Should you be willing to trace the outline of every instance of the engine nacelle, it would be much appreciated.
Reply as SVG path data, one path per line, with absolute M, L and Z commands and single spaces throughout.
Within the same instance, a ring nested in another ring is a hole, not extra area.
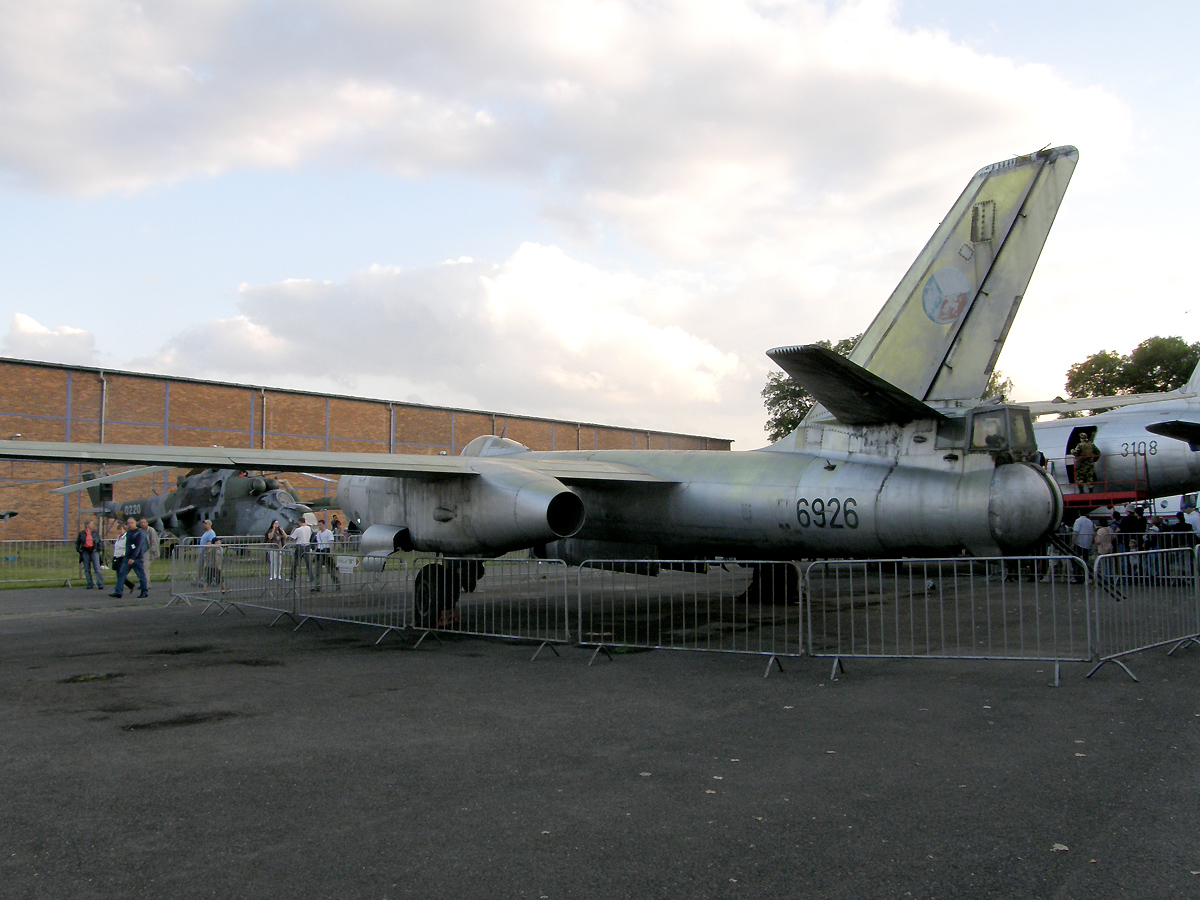
M 558 480 L 544 474 L 498 462 L 479 463 L 474 474 L 431 479 L 410 477 L 344 476 L 338 484 L 339 505 L 357 522 L 371 524 L 364 536 L 364 543 L 370 534 L 370 552 L 382 553 L 407 548 L 451 554 L 498 554 L 572 536 L 584 525 L 585 513 L 583 501 Z

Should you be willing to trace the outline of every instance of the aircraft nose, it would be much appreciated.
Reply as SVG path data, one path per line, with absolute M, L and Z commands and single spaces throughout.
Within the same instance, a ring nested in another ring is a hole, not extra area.
M 1024 463 L 1014 463 L 997 467 L 991 481 L 989 496 L 989 524 L 992 537 L 1004 549 L 1028 548 L 1040 541 L 1060 523 L 1063 509 L 1062 497 L 1056 484 L 1040 468 Z

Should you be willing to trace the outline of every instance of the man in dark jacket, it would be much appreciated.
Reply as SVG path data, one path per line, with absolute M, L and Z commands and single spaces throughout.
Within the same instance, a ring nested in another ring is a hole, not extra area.
M 101 571 L 101 541 L 92 521 L 88 521 L 78 534 L 75 543 L 75 548 L 84 567 L 87 589 L 92 589 L 94 580 L 96 590 L 104 587 Z M 93 580 L 93 571 L 96 576 Z
M 140 591 L 139 597 L 144 598 L 148 596 L 148 584 L 144 562 L 144 558 L 147 547 L 147 539 L 145 533 L 138 528 L 134 518 L 128 518 L 127 524 L 125 553 L 117 577 L 115 592 L 109 596 L 121 598 L 123 583 L 130 570 L 136 572 L 139 581 Z

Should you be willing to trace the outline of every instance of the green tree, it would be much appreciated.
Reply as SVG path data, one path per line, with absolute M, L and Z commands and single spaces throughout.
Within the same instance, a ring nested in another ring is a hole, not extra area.
M 1069 397 L 1085 397 L 1110 396 L 1122 393 L 1124 360 L 1120 355 L 1112 351 L 1103 350 L 1088 357 L 1084 361 L 1070 366 L 1066 376 L 1066 386 Z
M 1166 337 L 1152 337 L 1139 344 L 1131 353 L 1125 367 L 1126 389 L 1131 393 L 1160 392 L 1174 390 L 1185 385 L 1200 358 L 1200 342 L 1188 345 L 1180 336 Z
M 768 415 L 765 428 L 770 442 L 778 441 L 794 431 L 814 404 L 814 398 L 784 372 L 770 372 L 761 393 Z M 835 345 L 826 339 L 815 343 L 833 351 L 847 357 L 862 334 L 839 340 Z
M 1014 385 L 1013 381 L 1005 376 L 1001 370 L 995 369 L 990 377 L 983 395 L 983 399 L 999 396 L 1002 402 L 1008 402 L 1011 398 Z
M 1066 387 L 1069 396 L 1078 398 L 1159 392 L 1177 389 L 1186 383 L 1200 358 L 1200 342 L 1188 344 L 1179 336 L 1149 338 L 1141 343 L 1127 356 L 1112 351 L 1102 350 L 1071 366 L 1066 374 Z

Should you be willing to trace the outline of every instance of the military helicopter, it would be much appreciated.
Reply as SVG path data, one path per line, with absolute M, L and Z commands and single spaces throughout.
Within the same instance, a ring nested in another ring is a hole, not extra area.
M 84 481 L 55 489 L 54 493 L 69 493 L 87 489 L 95 512 L 112 519 L 145 518 L 159 531 L 167 531 L 180 538 L 201 535 L 205 519 L 211 520 L 215 531 L 220 535 L 264 534 L 276 519 L 287 532 L 293 530 L 313 508 L 301 502 L 295 490 L 285 481 L 270 475 L 251 475 L 247 470 L 224 468 L 197 468 L 177 478 L 175 490 L 165 494 L 124 501 L 113 501 L 113 482 L 162 470 L 167 467 L 154 466 L 135 469 L 113 475 L 85 473 Z

